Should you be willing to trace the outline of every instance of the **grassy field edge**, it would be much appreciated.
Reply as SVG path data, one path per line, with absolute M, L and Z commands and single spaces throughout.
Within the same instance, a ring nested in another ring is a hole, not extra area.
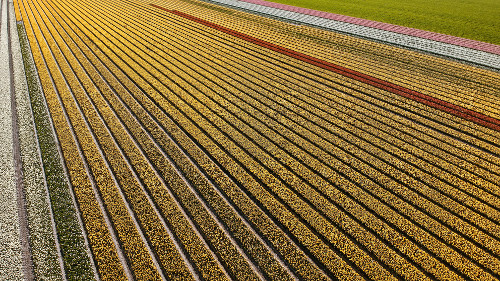
M 499 32 L 500 28 L 500 3 L 495 0 L 481 0 L 474 2 L 462 0 L 458 1 L 444 0 L 431 2 L 424 0 L 419 0 L 411 2 L 402 2 L 394 0 L 357 0 L 353 1 L 337 0 L 322 0 L 318 1 L 298 0 L 271 0 L 273 2 L 356 17 L 414 28 L 471 39 L 496 44 L 500 44 Z

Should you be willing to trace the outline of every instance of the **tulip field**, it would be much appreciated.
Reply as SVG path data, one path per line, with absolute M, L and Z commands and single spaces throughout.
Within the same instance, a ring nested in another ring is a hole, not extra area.
M 27 220 L 30 233 L 40 233 L 38 240 L 30 237 L 33 275 L 54 280 L 489 280 L 500 279 L 500 72 L 411 50 L 311 27 L 293 24 L 197 0 L 14 0 L 15 16 L 42 163 L 49 203 L 27 200 Z M 35 225 L 35 203 L 47 209 L 45 220 Z

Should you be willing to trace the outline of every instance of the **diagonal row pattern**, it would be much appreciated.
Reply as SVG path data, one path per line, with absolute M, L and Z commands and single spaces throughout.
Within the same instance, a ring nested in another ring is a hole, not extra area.
M 17 0 L 17 16 L 23 20 L 90 245 L 99 276 L 103 279 L 314 279 L 462 279 L 493 280 L 500 275 L 500 143 L 499 132 L 404 97 L 255 44 L 178 15 L 155 8 L 152 4 L 176 11 L 369 75 L 498 119 L 498 74 L 448 61 L 361 40 L 290 25 L 193 0 L 152 1 L 132 0 L 97 1 Z M 413 70 L 404 64 L 411 59 Z

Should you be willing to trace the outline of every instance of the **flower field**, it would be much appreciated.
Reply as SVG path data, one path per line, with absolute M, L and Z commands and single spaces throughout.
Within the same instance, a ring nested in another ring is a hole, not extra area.
M 38 231 L 40 238 L 30 240 L 33 253 L 47 251 L 43 256 L 32 255 L 34 276 L 49 275 L 52 279 L 155 280 L 397 280 L 494 280 L 500 278 L 500 73 L 408 50 L 305 26 L 299 26 L 196 0 L 15 0 L 14 5 L 22 50 L 34 119 L 43 169 L 34 171 L 33 181 L 44 182 L 40 174 L 45 172 L 47 190 L 33 188 L 33 202 L 27 197 L 27 218 L 31 232 Z M 53 221 L 39 219 L 39 227 L 35 227 L 37 206 L 48 208 Z M 21 104 L 23 110 L 29 110 L 29 104 Z

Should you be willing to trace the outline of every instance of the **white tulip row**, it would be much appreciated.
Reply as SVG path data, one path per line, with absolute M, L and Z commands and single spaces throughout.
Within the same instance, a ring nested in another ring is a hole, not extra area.
M 11 4 L 9 9 L 11 44 L 11 50 L 13 65 L 17 118 L 19 130 L 19 141 L 20 153 L 23 169 L 23 181 L 29 227 L 29 233 L 30 243 L 35 276 L 41 280 L 63 280 L 62 260 L 60 254 L 52 211 L 50 203 L 47 185 L 44 174 L 41 157 L 29 95 L 28 88 L 21 50 L 14 9 Z M 21 32 L 21 36 L 25 35 Z
M 495 54 L 455 45 L 388 31 L 330 19 L 279 9 L 237 0 L 205 0 L 211 2 L 251 12 L 270 17 L 292 21 L 295 23 L 308 25 L 332 31 L 345 33 L 361 37 L 380 41 L 417 50 L 460 60 L 479 65 L 490 67 L 496 69 L 500 69 L 500 55 Z
M 53 218 L 48 195 L 34 123 L 20 46 L 13 3 L 7 0 L 2 0 L 0 7 L 1 22 L 0 27 L 0 196 L 0 280 L 20 280 L 31 279 L 26 273 L 32 269 L 23 269 L 23 266 L 33 267 L 33 272 L 38 278 L 52 280 L 63 280 L 62 265 L 59 253 Z M 15 150 L 13 143 L 18 136 L 19 152 L 22 165 L 22 186 L 23 197 L 19 197 L 15 169 Z M 22 239 L 29 239 L 31 250 L 31 260 L 23 255 L 22 245 Z M 15 136 L 13 124 L 13 113 L 12 106 L 13 98 L 15 98 L 15 110 L 19 135 Z M 21 217 L 27 220 L 29 231 L 23 232 L 20 222 Z M 21 216 L 19 206 L 27 207 Z
M 13 141 L 12 113 L 11 104 L 11 82 L 9 56 L 8 15 L 8 0 L 1 0 L 0 15 L 1 20 L 0 25 L 0 280 L 23 280 L 22 255 L 20 232 L 19 213 L 17 195 L 17 188 L 15 176 Z

